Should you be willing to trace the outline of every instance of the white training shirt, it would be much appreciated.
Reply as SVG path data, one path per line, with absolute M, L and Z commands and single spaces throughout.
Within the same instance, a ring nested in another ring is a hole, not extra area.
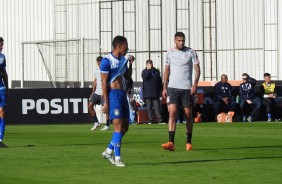
M 94 79 L 96 79 L 96 89 L 94 93 L 99 94 L 97 95 L 102 95 L 102 90 L 101 79 L 101 75 L 100 70 L 98 67 L 94 72 Z
M 170 66 L 170 71 L 168 87 L 172 88 L 183 89 L 191 89 L 192 85 L 192 81 L 193 65 L 198 64 L 199 64 L 199 60 L 196 51 L 188 47 L 183 48 L 185 49 L 179 50 L 178 50 L 174 48 L 167 51 L 167 57 L 166 62 L 165 64 Z

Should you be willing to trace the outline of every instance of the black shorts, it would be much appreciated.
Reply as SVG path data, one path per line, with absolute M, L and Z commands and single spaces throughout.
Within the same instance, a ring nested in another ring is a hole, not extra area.
M 191 90 L 185 89 L 169 88 L 167 88 L 167 104 L 175 104 L 179 105 L 181 103 L 184 108 L 189 108 L 191 104 L 192 97 L 190 91 Z
M 103 105 L 103 100 L 101 96 L 102 95 L 99 95 L 95 93 L 94 93 L 90 96 L 89 101 L 97 105 Z

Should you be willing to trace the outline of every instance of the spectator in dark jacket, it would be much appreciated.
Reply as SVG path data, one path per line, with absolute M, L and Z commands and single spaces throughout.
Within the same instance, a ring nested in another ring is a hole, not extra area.
M 228 83 L 228 79 L 227 75 L 223 74 L 222 76 L 221 74 L 221 81 L 216 84 L 214 89 L 215 89 L 216 100 L 215 105 L 215 114 L 217 115 L 222 112 L 228 113 L 226 112 L 230 111 L 235 111 L 237 105 L 233 97 L 232 96 L 232 88 L 230 84 Z
M 162 118 L 160 112 L 160 100 L 159 100 L 162 90 L 162 80 L 160 74 L 160 73 L 153 65 L 153 61 L 151 60 L 147 60 L 146 63 L 146 68 L 142 71 L 143 87 L 143 97 L 145 101 L 146 107 L 147 105 L 148 119 L 149 119 L 148 123 L 152 123 L 153 121 L 152 107 L 154 107 L 155 113 L 157 117 L 157 122 L 162 122 Z
M 254 121 L 254 117 L 257 113 L 259 110 L 261 106 L 261 101 L 259 97 L 255 96 L 254 89 L 255 83 L 256 85 L 256 81 L 255 79 L 250 77 L 247 73 L 243 73 L 242 76 L 243 83 L 241 83 L 239 88 L 240 98 L 240 105 L 243 117 L 243 121 L 246 121 L 246 118 L 249 122 L 253 122 Z M 253 106 L 253 109 L 251 113 L 247 119 L 246 109 L 246 105 L 250 105 Z

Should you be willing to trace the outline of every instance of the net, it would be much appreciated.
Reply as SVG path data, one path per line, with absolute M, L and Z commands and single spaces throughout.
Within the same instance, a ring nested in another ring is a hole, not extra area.
M 88 87 L 92 84 L 94 75 L 94 70 L 97 66 L 96 59 L 102 52 L 98 39 L 81 39 L 73 39 L 50 41 L 26 42 L 22 43 L 23 47 L 23 67 L 22 86 L 25 88 L 69 88 Z

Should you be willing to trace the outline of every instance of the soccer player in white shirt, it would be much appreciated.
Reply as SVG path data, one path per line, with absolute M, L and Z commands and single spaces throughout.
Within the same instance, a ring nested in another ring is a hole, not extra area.
M 96 60 L 97 62 L 98 68 L 95 70 L 94 75 L 94 79 L 93 83 L 92 92 L 89 99 L 88 110 L 90 115 L 93 119 L 94 120 L 94 124 L 92 128 L 91 129 L 92 131 L 97 129 L 100 125 L 99 121 L 98 121 L 94 107 L 96 105 L 103 105 L 103 100 L 101 96 L 102 94 L 101 78 L 100 69 L 100 65 L 102 58 L 100 55 Z M 106 114 L 106 125 L 100 130 L 110 130 L 110 122 L 108 114 Z
M 192 150 L 192 145 L 191 141 L 192 137 L 193 122 L 191 121 L 190 114 L 190 103 L 192 96 L 196 91 L 200 75 L 200 69 L 199 62 L 197 54 L 194 50 L 190 48 L 185 46 L 185 35 L 181 32 L 177 32 L 175 35 L 175 48 L 171 49 L 167 52 L 167 57 L 164 74 L 164 82 L 162 96 L 167 99 L 169 118 L 168 126 L 169 136 L 169 142 L 162 144 L 162 148 L 166 150 L 175 151 L 174 139 L 176 128 L 176 122 L 177 108 L 180 102 L 182 104 L 186 119 L 186 132 L 187 136 L 186 147 L 187 152 Z M 192 84 L 192 79 L 193 67 L 195 71 L 194 81 Z

